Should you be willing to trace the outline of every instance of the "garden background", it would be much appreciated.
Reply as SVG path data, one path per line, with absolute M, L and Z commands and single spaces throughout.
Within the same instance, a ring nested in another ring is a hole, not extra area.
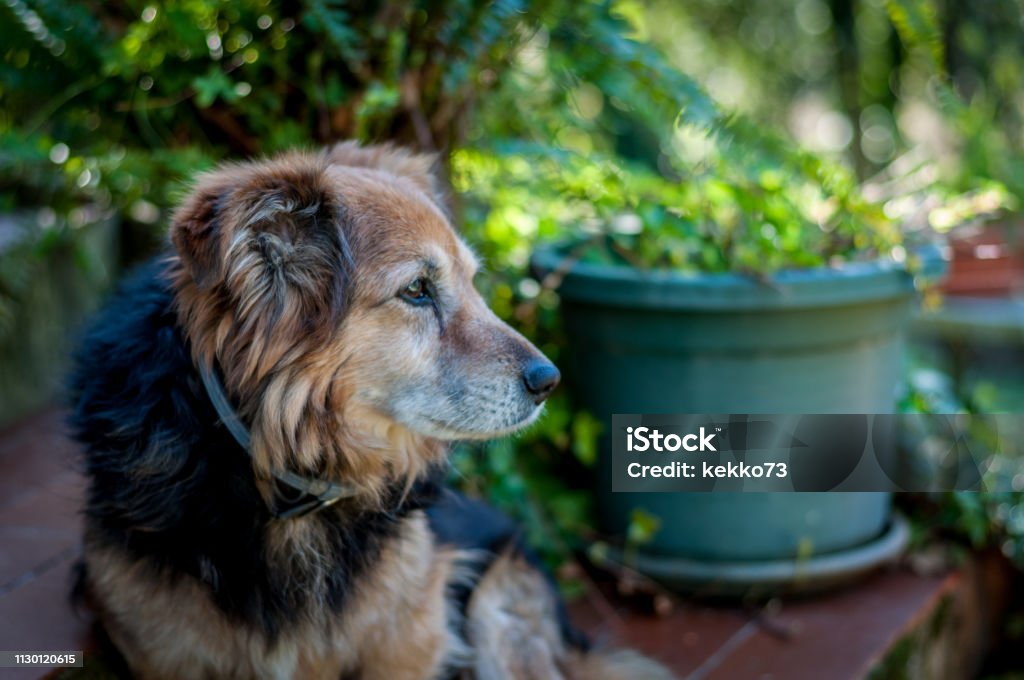
M 559 321 L 558 276 L 543 276 L 529 266 L 537 242 L 573 239 L 582 261 L 686 272 L 734 272 L 769 285 L 775 271 L 882 257 L 905 263 L 913 273 L 915 244 L 986 224 L 1006 225 L 1011 246 L 1017 241 L 1024 190 L 1024 24 L 1017 0 L 965 3 L 948 0 L 773 0 L 404 2 L 170 0 L 166 2 L 2 0 L 0 12 L 0 420 L 10 423 L 55 397 L 66 346 L 81 319 L 118 275 L 163 246 L 169 213 L 192 175 L 216 162 L 348 139 L 397 142 L 438 153 L 459 228 L 486 263 L 479 285 L 498 314 L 530 337 L 559 365 L 570 365 L 572 348 Z M 454 480 L 518 517 L 572 594 L 580 576 L 574 556 L 609 541 L 641 545 L 659 531 L 658 520 L 638 512 L 624 536 L 604 536 L 594 529 L 592 482 L 601 422 L 574 401 L 571 371 L 540 422 L 523 435 L 456 451 Z M 994 547 L 1024 567 L 1024 515 L 1018 494 L 949 494 L 901 499 L 922 544 L 941 534 L 975 549 Z M 923 352 L 904 377 L 902 409 L 1014 410 L 1024 401 L 1010 381 L 990 380 Z M 941 305 L 941 295 L 931 290 L 924 304 Z M 1002 373 L 1020 376 L 1018 363 Z

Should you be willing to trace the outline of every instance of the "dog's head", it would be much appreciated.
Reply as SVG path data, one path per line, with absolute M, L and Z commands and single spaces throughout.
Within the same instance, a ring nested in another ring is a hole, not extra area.
M 197 361 L 220 366 L 227 387 L 251 426 L 257 465 L 288 466 L 360 476 L 372 487 L 386 479 L 414 475 L 441 452 L 440 440 L 492 438 L 532 423 L 559 378 L 558 371 L 533 345 L 489 311 L 474 285 L 478 261 L 450 226 L 431 167 L 432 159 L 390 147 L 360 147 L 347 143 L 320 154 L 294 153 L 271 160 L 224 166 L 202 176 L 174 217 L 171 237 L 177 253 L 174 275 L 177 308 Z

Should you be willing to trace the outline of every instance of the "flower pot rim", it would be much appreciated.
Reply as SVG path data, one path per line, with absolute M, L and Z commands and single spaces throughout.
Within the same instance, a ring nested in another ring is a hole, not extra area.
M 920 263 L 920 270 L 912 276 L 903 264 L 891 259 L 881 259 L 847 262 L 837 266 L 778 270 L 766 282 L 735 272 L 713 273 L 685 273 L 669 270 L 643 270 L 627 266 L 574 262 L 565 273 L 558 290 L 563 299 L 609 306 L 690 309 L 769 309 L 837 306 L 911 297 L 915 292 L 915 282 L 934 283 L 942 279 L 948 269 L 949 249 L 933 243 L 911 251 Z M 531 258 L 531 265 L 543 275 L 558 271 L 563 265 L 567 243 L 541 244 Z

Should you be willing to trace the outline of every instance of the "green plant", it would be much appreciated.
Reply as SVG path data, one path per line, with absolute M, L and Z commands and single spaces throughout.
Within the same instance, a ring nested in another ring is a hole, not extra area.
M 785 268 L 825 266 L 843 260 L 889 256 L 901 242 L 900 230 L 882 211 L 859 196 L 851 182 L 846 190 L 830 190 L 816 176 L 776 161 L 756 160 L 741 164 L 723 152 L 698 169 L 672 179 L 613 158 L 580 155 L 536 146 L 492 153 L 462 150 L 453 159 L 455 187 L 491 209 L 483 229 L 492 238 L 509 229 L 527 237 L 583 239 L 586 243 L 577 253 L 583 260 L 695 272 L 734 272 L 764 275 Z M 833 186 L 849 181 L 836 177 Z
M 0 69 L 0 145 L 0 193 L 27 201 L 45 202 L 85 193 L 90 200 L 111 200 L 124 207 L 142 199 L 162 209 L 174 198 L 167 190 L 203 164 L 228 155 L 249 155 L 349 138 L 368 140 L 391 139 L 425 149 L 448 150 L 458 145 L 466 116 L 482 89 L 481 74 L 502 67 L 546 12 L 546 2 L 526 8 L 514 0 L 485 3 L 457 0 L 441 3 L 382 2 L 372 7 L 342 0 L 313 0 L 284 6 L 252 0 L 225 4 L 192 0 L 152 3 L 135 0 L 101 3 L 12 0 L 0 8 L 0 39 L 6 46 Z M 51 172 L 55 163 L 64 173 Z
M 903 505 L 916 525 L 919 541 L 939 537 L 950 539 L 974 550 L 998 550 L 1019 569 L 1024 569 L 1024 491 L 986 491 L 956 491 L 926 494 L 912 494 L 903 499 Z M 974 396 L 965 400 L 959 396 L 951 378 L 933 369 L 918 367 L 909 373 L 908 381 L 900 407 L 901 411 L 909 413 L 982 413 L 986 411 Z M 1018 484 L 1011 480 L 1002 479 L 995 486 L 1000 489 L 1017 488 Z M 993 466 L 998 470 L 989 474 L 1001 474 L 999 466 Z M 984 427 L 984 421 L 979 421 L 978 427 Z M 985 440 L 975 438 L 978 443 Z
M 1024 128 L 1024 116 L 1014 100 L 1024 83 L 1019 64 L 1024 55 L 1020 39 L 1021 8 L 1017 3 L 1003 2 L 988 3 L 983 9 L 967 4 L 934 0 L 889 0 L 886 5 L 893 22 L 920 74 L 928 79 L 927 98 L 942 114 L 957 139 L 952 161 L 944 164 L 946 184 L 962 190 L 977 188 L 979 182 L 993 181 L 1006 186 L 1018 200 L 1024 196 L 1024 163 L 1021 159 L 1021 132 Z
M 509 107 L 503 96 L 514 96 L 525 115 L 513 118 L 517 143 L 491 142 L 478 133 L 479 147 L 457 153 L 454 160 L 456 189 L 492 208 L 488 230 L 495 233 L 501 220 L 508 219 L 523 236 L 599 236 L 584 255 L 644 267 L 666 267 L 698 271 L 735 271 L 762 274 L 784 268 L 819 266 L 841 259 L 887 256 L 901 243 L 901 232 L 880 205 L 864 199 L 853 173 L 841 164 L 807 152 L 745 116 L 724 111 L 695 80 L 671 65 L 655 46 L 625 37 L 639 32 L 633 6 L 618 2 L 612 11 L 589 18 L 585 31 L 559 24 L 546 35 L 546 52 L 533 58 L 525 75 L 513 71 L 510 84 L 497 92 L 493 108 L 485 105 L 480 119 Z M 648 131 L 648 154 L 624 154 L 619 135 L 606 133 L 628 125 Z M 560 92 L 544 84 L 559 78 L 565 83 Z

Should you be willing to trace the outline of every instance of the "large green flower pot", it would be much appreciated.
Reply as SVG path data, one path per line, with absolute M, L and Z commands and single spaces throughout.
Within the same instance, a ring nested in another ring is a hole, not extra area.
M 574 263 L 560 284 L 561 307 L 572 350 L 571 378 L 579 403 L 604 422 L 597 494 L 602 530 L 624 535 L 634 509 L 640 508 L 661 518 L 661 527 L 641 552 L 648 562 L 671 571 L 675 559 L 684 571 L 706 573 L 705 566 L 804 560 L 816 555 L 835 554 L 877 541 L 890 524 L 890 493 L 612 493 L 609 430 L 613 413 L 880 413 L 893 411 L 907 324 L 915 295 L 912 277 L 895 263 L 879 261 L 833 268 L 780 272 L 767 284 L 734 274 L 688 276 L 670 272 L 643 272 L 632 268 Z M 537 251 L 533 264 L 543 272 L 564 268 L 561 250 L 550 248 Z M 925 275 L 935 276 L 945 268 L 937 248 L 923 254 Z

